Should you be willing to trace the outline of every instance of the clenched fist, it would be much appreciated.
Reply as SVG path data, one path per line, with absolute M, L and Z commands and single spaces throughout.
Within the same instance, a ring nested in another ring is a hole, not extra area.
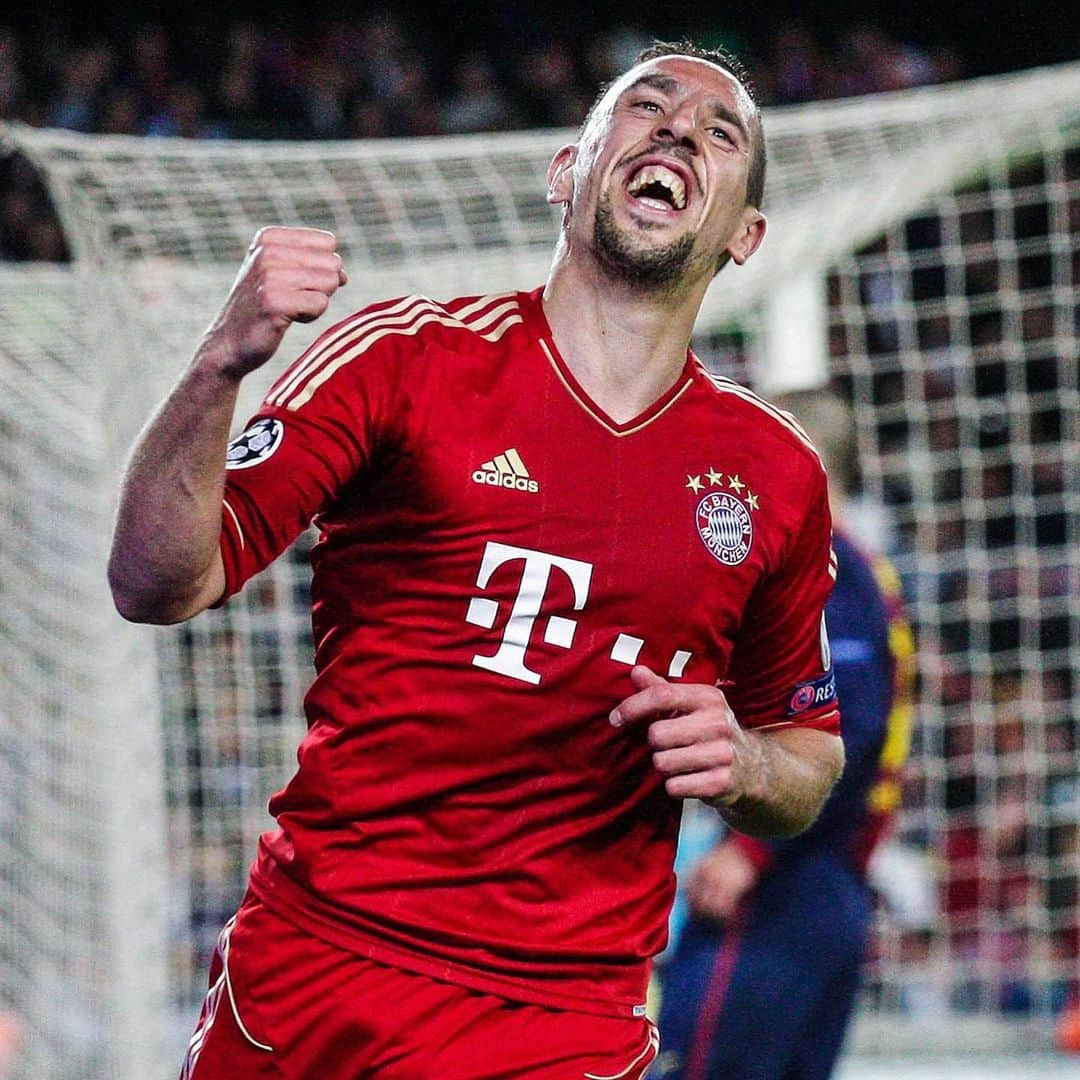
M 219 358 L 222 372 L 238 379 L 264 364 L 275 352 L 291 322 L 311 322 L 324 314 L 335 291 L 347 281 L 334 234 L 320 229 L 290 227 L 269 227 L 261 229 L 254 237 L 224 306 L 207 332 L 203 348 Z

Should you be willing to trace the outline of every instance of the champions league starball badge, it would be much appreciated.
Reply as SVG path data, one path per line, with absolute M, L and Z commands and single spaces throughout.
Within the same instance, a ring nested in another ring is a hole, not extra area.
M 700 500 L 696 512 L 696 522 L 699 535 L 710 553 L 724 565 L 734 566 L 743 562 L 749 553 L 753 538 L 753 527 L 750 513 L 743 501 L 733 495 L 723 492 L 712 492 Z
M 230 470 L 250 468 L 268 459 L 279 447 L 284 437 L 284 425 L 278 420 L 271 417 L 264 417 L 256 422 L 229 443 L 226 458 L 226 468 Z

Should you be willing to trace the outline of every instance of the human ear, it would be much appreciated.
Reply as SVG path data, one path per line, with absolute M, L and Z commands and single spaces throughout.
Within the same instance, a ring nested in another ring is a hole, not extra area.
M 763 214 L 754 207 L 748 206 L 744 211 L 737 231 L 726 247 L 732 261 L 739 265 L 744 264 L 759 247 L 765 236 L 767 223 Z
M 563 147 L 556 153 L 549 165 L 547 173 L 548 190 L 547 201 L 552 204 L 565 204 L 571 201 L 574 186 L 572 167 L 577 158 L 578 151 L 577 146 L 571 144 Z

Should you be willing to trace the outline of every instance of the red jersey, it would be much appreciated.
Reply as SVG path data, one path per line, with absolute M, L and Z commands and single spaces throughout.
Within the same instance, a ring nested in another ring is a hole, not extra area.
M 375 305 L 330 328 L 272 387 L 258 416 L 230 446 L 222 542 L 229 594 L 273 559 L 313 519 L 321 535 L 311 557 L 316 677 L 304 701 L 308 725 L 295 777 L 269 804 L 281 827 L 262 838 L 251 885 L 265 904 L 317 934 L 373 958 L 515 999 L 618 1015 L 643 1012 L 650 958 L 665 945 L 679 809 L 652 765 L 645 730 L 615 730 L 607 714 L 633 690 L 627 673 L 639 662 L 671 680 L 728 684 L 727 697 L 743 727 L 801 724 L 836 732 L 838 717 L 821 626 L 833 573 L 825 479 L 818 457 L 793 421 L 736 384 L 710 376 L 691 353 L 677 382 L 640 417 L 616 424 L 589 399 L 558 354 L 537 291 L 436 303 L 418 296 Z

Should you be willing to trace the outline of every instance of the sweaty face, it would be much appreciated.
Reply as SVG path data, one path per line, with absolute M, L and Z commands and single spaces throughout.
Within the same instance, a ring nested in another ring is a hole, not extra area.
M 640 284 L 669 285 L 688 275 L 712 275 L 727 258 L 729 245 L 751 210 L 746 204 L 746 182 L 754 129 L 754 106 L 736 78 L 709 62 L 683 57 L 666 57 L 636 67 L 616 83 L 597 107 L 582 136 L 576 172 L 581 199 L 580 212 L 592 220 L 591 245 L 598 262 L 606 272 Z

